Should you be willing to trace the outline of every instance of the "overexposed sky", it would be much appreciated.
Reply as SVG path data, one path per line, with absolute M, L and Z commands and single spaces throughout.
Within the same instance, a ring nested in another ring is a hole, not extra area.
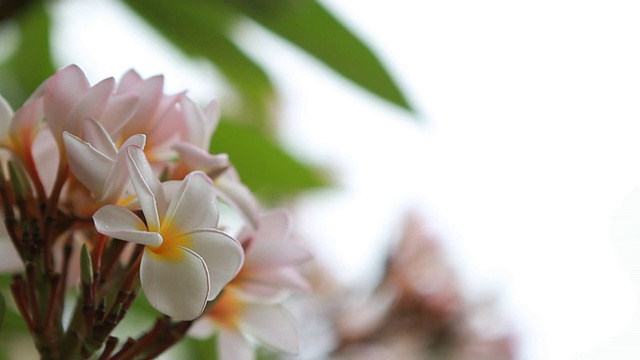
M 370 272 L 379 251 L 397 232 L 402 212 L 413 206 L 420 208 L 444 241 L 471 294 L 499 292 L 523 339 L 523 360 L 608 359 L 636 359 L 640 353 L 640 316 L 637 308 L 640 285 L 640 51 L 640 7 L 633 1 L 409 1 L 323 0 L 381 55 L 419 110 L 418 120 L 367 95 L 281 42 L 250 27 L 242 35 L 251 53 L 259 54 L 284 92 L 284 142 L 301 157 L 332 169 L 342 188 L 308 197 L 301 203 L 298 226 L 315 243 L 319 258 L 335 265 L 345 282 L 356 283 Z M 94 81 L 107 76 L 119 76 L 132 66 L 145 76 L 165 72 L 169 91 L 191 89 L 194 97 L 202 100 L 223 95 L 222 88 L 215 83 L 215 75 L 204 65 L 175 67 L 186 59 L 157 43 L 148 29 L 131 30 L 136 19 L 109 2 L 69 0 L 57 6 L 56 42 L 63 45 L 57 54 L 58 61 L 78 63 Z

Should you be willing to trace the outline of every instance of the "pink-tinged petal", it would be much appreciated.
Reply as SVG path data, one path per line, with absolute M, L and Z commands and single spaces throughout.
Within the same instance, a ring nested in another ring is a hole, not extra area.
M 114 134 L 122 128 L 130 119 L 137 107 L 138 100 L 138 96 L 131 94 L 124 94 L 122 95 L 111 96 L 107 105 L 100 119 L 101 123 L 110 134 Z
M 5 147 L 9 147 L 9 130 L 13 116 L 13 111 L 11 107 L 5 99 L 0 95 L 0 135 L 1 139 L 0 145 Z
M 208 137 L 205 121 L 205 115 L 202 111 L 193 101 L 186 97 L 184 97 L 179 101 L 185 117 L 187 136 L 187 141 L 203 149 L 208 149 L 208 144 L 204 145 Z
M 144 252 L 140 268 L 140 278 L 142 287 L 150 304 L 159 311 L 177 320 L 193 320 L 202 314 L 207 302 L 207 295 L 209 291 L 209 274 L 203 259 L 191 250 L 183 248 L 178 248 L 171 251 L 179 251 L 178 258 L 166 258 L 153 252 L 147 248 Z
M 213 184 L 209 178 L 202 172 L 194 172 L 187 175 L 178 191 L 171 200 L 169 207 L 166 213 L 166 221 L 170 223 L 179 231 L 187 231 L 200 228 L 215 228 L 218 223 L 219 216 L 215 191 Z
M 262 215 L 260 222 L 260 226 L 256 231 L 256 236 L 261 243 L 268 242 L 275 242 L 284 240 L 288 238 L 291 232 L 292 222 L 290 213 L 282 208 L 277 210 L 271 211 Z
M 173 146 L 173 148 L 178 154 L 181 162 L 184 162 L 192 171 L 199 170 L 209 174 L 219 174 L 225 170 L 229 165 L 228 154 L 216 154 L 218 155 L 211 154 L 204 150 L 192 144 L 182 142 Z
M 192 324 L 188 331 L 188 335 L 194 338 L 203 340 L 212 337 L 216 329 L 215 325 L 211 319 L 206 316 L 202 316 Z
M 132 183 L 139 200 L 143 212 L 148 225 L 149 230 L 154 231 L 159 231 L 160 227 L 160 217 L 159 206 L 162 206 L 164 195 L 159 181 L 155 176 L 148 162 L 142 149 L 134 146 L 130 146 L 126 150 L 128 154 L 127 162 Z
M 139 83 L 131 90 L 139 96 L 139 100 L 137 108 L 130 121 L 124 125 L 123 130 L 126 134 L 140 133 L 140 132 L 148 134 L 154 125 L 153 122 L 157 109 L 159 103 L 162 96 L 162 92 L 164 81 L 163 76 L 159 75 L 142 81 Z
M 299 351 L 299 338 L 295 320 L 289 311 L 280 305 L 263 304 L 255 303 L 247 303 L 242 318 L 241 325 L 241 329 L 257 339 L 259 341 L 264 344 L 289 354 L 297 354 Z
M 217 342 L 218 354 L 218 360 L 255 360 L 255 352 L 253 347 L 239 332 L 231 330 L 221 329 L 218 334 Z
M 230 180 L 225 177 L 216 178 L 215 184 L 219 191 L 218 195 L 233 208 L 239 212 L 252 228 L 258 228 L 260 213 L 260 206 L 257 200 L 246 186 L 238 182 Z
M 206 144 L 205 144 L 208 149 L 210 140 L 216 129 L 219 123 L 220 115 L 221 112 L 219 102 L 213 99 L 207 106 L 204 111 L 205 117 L 205 130 L 208 135 L 208 139 Z
M 267 293 L 269 292 L 265 288 L 269 287 L 280 292 L 284 290 L 291 290 L 305 293 L 310 291 L 310 286 L 307 280 L 294 268 L 283 268 L 271 271 L 255 272 L 250 274 L 251 278 L 244 278 L 238 279 L 242 284 L 243 291 L 259 295 Z
M 158 246 L 162 244 L 163 238 L 159 233 L 147 231 L 147 227 L 139 217 L 129 210 L 119 206 L 111 205 L 106 205 L 99 209 L 93 216 L 94 223 L 97 231 L 102 234 L 110 237 L 133 242 L 148 246 Z
M 57 141 L 61 141 L 61 135 L 66 122 L 73 107 L 88 90 L 90 86 L 88 81 L 81 69 L 75 65 L 70 65 L 56 72 L 48 81 L 44 96 L 44 112 L 47 123 Z
M 118 151 L 111 138 L 102 125 L 93 119 L 87 119 L 83 122 L 82 127 L 83 139 L 90 144 L 96 149 L 114 161 Z
M 170 143 L 177 142 L 180 138 L 185 130 L 183 128 L 183 114 L 175 107 L 170 107 L 163 112 L 158 108 L 157 113 L 162 114 L 156 121 L 153 128 L 149 132 L 149 137 L 152 138 L 153 147 L 170 146 Z
M 208 300 L 213 300 L 220 292 L 226 284 L 234 278 L 242 266 L 244 258 L 244 253 L 242 248 L 238 242 L 230 236 L 216 229 L 201 229 L 182 235 L 189 239 L 186 246 L 201 256 L 204 260 L 209 271 L 211 284 L 208 296 Z
M 63 132 L 63 137 L 65 146 L 68 156 L 68 160 L 71 170 L 77 179 L 95 195 L 101 198 L 105 181 L 114 162 L 90 144 L 67 132 Z
M 98 119 L 101 115 L 107 103 L 115 85 L 115 80 L 112 78 L 107 78 L 90 88 L 71 110 L 64 129 L 75 135 L 80 135 L 82 121 L 88 118 L 91 119 Z
M 44 126 L 42 120 L 44 116 L 43 109 L 43 98 L 37 98 L 28 102 L 15 112 L 10 128 L 10 135 L 17 152 L 24 152 L 30 149 L 36 135 Z
M 255 281 L 248 281 L 234 280 L 234 284 L 240 288 L 239 292 L 241 293 L 244 298 L 263 301 L 270 303 L 274 303 L 280 301 L 291 292 L 280 287 L 275 287 L 271 285 Z
M 118 83 L 118 86 L 116 90 L 116 94 L 120 94 L 134 90 L 139 84 L 143 81 L 141 77 L 134 69 L 129 69 L 123 76 Z
M 252 269 L 258 269 L 269 270 L 277 267 L 297 265 L 310 260 L 313 258 L 312 254 L 305 248 L 299 244 L 291 241 L 283 241 L 267 243 L 261 243 L 262 238 L 258 238 L 254 242 L 247 256 L 247 262 L 251 264 Z
M 60 160 L 59 149 L 58 145 L 48 127 L 45 127 L 37 133 L 33 141 L 32 150 L 37 172 L 39 177 L 42 181 L 45 188 L 45 192 L 50 193 L 55 179 Z

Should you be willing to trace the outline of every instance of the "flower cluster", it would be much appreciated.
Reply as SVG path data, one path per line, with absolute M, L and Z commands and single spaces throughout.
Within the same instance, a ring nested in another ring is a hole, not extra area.
M 297 351 L 297 330 L 291 316 L 280 304 L 284 292 L 308 288 L 294 266 L 311 258 L 307 251 L 287 238 L 291 223 L 286 211 L 263 213 L 255 197 L 240 180 L 226 154 L 209 154 L 209 144 L 219 118 L 218 103 L 212 102 L 202 110 L 183 93 L 168 95 L 163 92 L 163 76 L 142 79 L 134 70 L 127 72 L 118 83 L 111 77 L 92 86 L 78 66 L 71 65 L 55 73 L 15 112 L 0 96 L 0 147 L 4 149 L 0 171 L 0 193 L 6 233 L 0 241 L 0 270 L 14 272 L 11 290 L 17 310 L 24 319 L 43 358 L 88 357 L 101 351 L 101 358 L 154 357 L 184 336 L 198 317 L 192 334 L 203 337 L 218 329 L 220 351 L 226 359 L 252 358 L 254 340 L 291 354 Z M 151 306 L 163 314 L 149 332 L 123 343 L 109 334 L 124 317 L 141 288 Z M 218 204 L 224 203 L 245 221 L 244 228 L 238 235 L 226 231 Z M 67 295 L 75 287 L 81 288 L 70 321 L 62 319 Z
M 459 278 L 443 253 L 442 244 L 425 228 L 423 218 L 411 213 L 406 220 L 399 244 L 386 260 L 384 272 L 372 292 L 367 296 L 344 289 L 338 285 L 322 271 L 318 271 L 318 279 L 314 280 L 314 297 L 303 301 L 311 304 L 307 307 L 308 317 L 325 322 L 325 327 L 333 328 L 332 338 L 323 340 L 328 344 L 324 349 L 305 349 L 309 351 L 323 352 L 328 359 L 416 359 L 489 360 L 511 360 L 517 358 L 517 335 L 496 308 L 496 303 L 492 299 L 469 300 L 461 287 Z M 311 329 L 305 337 L 314 337 L 310 344 L 323 344 L 318 340 L 319 334 Z

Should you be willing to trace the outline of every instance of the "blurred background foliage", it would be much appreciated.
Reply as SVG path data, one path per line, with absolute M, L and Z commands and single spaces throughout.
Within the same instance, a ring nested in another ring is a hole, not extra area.
M 223 120 L 212 141 L 211 151 L 228 153 L 236 164 L 244 182 L 265 199 L 279 199 L 326 185 L 331 181 L 320 171 L 302 162 L 281 148 L 274 136 L 278 120 L 279 94 L 268 70 L 242 48 L 237 40 L 238 29 L 248 22 L 257 24 L 264 30 L 287 41 L 349 81 L 374 95 L 412 113 L 411 106 L 393 78 L 373 51 L 320 3 L 312 0 L 121 0 L 135 13 L 149 24 L 171 44 L 193 58 L 206 60 L 216 68 L 226 81 L 234 103 L 222 104 Z M 6 53 L 0 64 L 0 91 L 14 108 L 18 107 L 40 83 L 54 72 L 56 68 L 65 64 L 55 64 L 51 56 L 50 30 L 52 25 L 49 8 L 52 2 L 38 0 L 0 0 L 0 31 L 19 29 L 18 41 L 10 50 L 8 44 L 2 46 Z
M 279 92 L 269 72 L 245 51 L 237 40 L 238 29 L 248 22 L 259 25 L 264 31 L 286 40 L 345 79 L 374 95 L 411 113 L 413 109 L 394 79 L 375 53 L 344 24 L 319 2 L 311 0 L 122 0 L 132 11 L 149 24 L 171 44 L 191 57 L 208 61 L 220 72 L 232 93 L 233 103 L 222 103 L 222 120 L 211 143 L 212 152 L 229 154 L 245 183 L 266 201 L 275 201 L 293 198 L 299 193 L 329 185 L 331 180 L 318 169 L 297 159 L 279 144 L 276 134 L 278 124 Z M 74 46 L 70 44 L 51 44 L 51 27 L 65 24 L 55 24 L 51 9 L 54 1 L 32 0 L 0 0 L 0 92 L 16 110 L 40 84 L 64 64 L 57 64 L 52 57 L 52 46 Z M 27 332 L 18 315 L 9 310 L 4 318 L 4 325 L 0 332 L 0 359 L 9 356 L 8 344 Z M 216 340 L 200 341 L 189 339 L 180 351 L 195 359 L 210 359 Z M 156 315 L 143 300 L 136 304 L 138 313 Z M 7 290 L 10 277 L 3 274 L 0 278 L 1 289 Z M 274 357 L 265 351 L 260 358 Z M 5 36 L 10 32 L 19 36 Z

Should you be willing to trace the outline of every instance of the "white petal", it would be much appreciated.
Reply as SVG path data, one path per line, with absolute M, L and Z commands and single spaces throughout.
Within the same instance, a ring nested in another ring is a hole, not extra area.
M 127 163 L 128 155 L 126 149 L 130 146 L 144 147 L 145 141 L 145 135 L 139 134 L 131 137 L 125 141 L 117 155 L 115 162 L 110 171 L 104 185 L 102 198 L 98 199 L 103 203 L 115 203 L 119 201 L 125 191 L 130 180 L 129 172 Z
M 252 245 L 247 255 L 247 262 L 251 264 L 251 269 L 272 269 L 277 267 L 297 265 L 312 259 L 312 255 L 307 249 L 296 243 L 291 241 L 283 241 L 267 243 L 261 243 L 261 239 L 257 239 Z
M 147 160 L 143 151 L 139 148 L 134 146 L 130 146 L 126 150 L 128 154 L 128 167 L 131 180 L 147 222 L 148 229 L 152 231 L 159 231 L 160 227 L 160 218 L 159 207 L 163 205 L 161 203 L 164 196 L 159 180 L 155 176 Z M 167 211 L 164 207 L 163 211 Z
M 213 184 L 209 178 L 202 172 L 193 172 L 186 176 L 181 186 L 171 200 L 169 207 L 166 213 L 166 221 L 171 222 L 173 226 L 182 231 L 188 231 L 201 228 L 215 228 L 218 223 L 219 216 L 215 191 Z
M 218 354 L 218 360 L 251 360 L 255 359 L 255 352 L 253 347 L 241 334 L 236 331 L 231 330 L 221 329 L 219 332 L 217 340 Z
M 244 255 L 243 249 L 237 241 L 230 236 L 216 229 L 204 229 L 191 232 L 187 235 L 190 240 L 188 247 L 203 258 L 209 271 L 211 284 L 208 299 L 213 300 L 220 292 L 225 285 L 234 278 L 242 266 Z
M 209 275 L 203 259 L 189 249 L 179 248 L 175 250 L 180 252 L 180 259 L 166 259 L 154 253 L 147 248 L 144 252 L 140 269 L 141 285 L 150 304 L 159 311 L 177 320 L 192 320 L 201 315 L 207 302 L 207 295 L 209 291 Z
M 297 354 L 299 351 L 299 338 L 295 320 L 289 311 L 280 305 L 270 305 L 255 303 L 247 303 L 242 318 L 241 326 L 243 330 L 261 342 L 278 350 L 291 354 Z
M 211 337 L 215 331 L 215 325 L 212 320 L 206 316 L 202 316 L 196 320 L 188 330 L 188 335 L 197 339 L 206 339 Z
M 82 124 L 83 139 L 111 159 L 114 160 L 118 151 L 111 138 L 102 125 L 93 119 L 86 119 Z
M 242 183 L 230 180 L 226 177 L 218 177 L 215 182 L 216 186 L 219 190 L 218 195 L 233 208 L 239 212 L 252 228 L 257 228 L 259 223 L 260 213 L 260 205 L 249 189 L 244 185 Z
M 63 132 L 63 137 L 68 159 L 69 165 L 75 177 L 95 195 L 98 197 L 102 196 L 104 184 L 113 165 L 113 161 L 95 148 L 90 144 L 67 132 Z
M 161 244 L 163 240 L 161 235 L 156 232 L 152 232 L 146 231 L 146 227 L 143 221 L 131 211 L 125 208 L 113 205 L 106 205 L 99 209 L 93 216 L 94 223 L 98 232 L 105 235 L 115 238 L 130 241 L 149 246 L 157 246 Z

